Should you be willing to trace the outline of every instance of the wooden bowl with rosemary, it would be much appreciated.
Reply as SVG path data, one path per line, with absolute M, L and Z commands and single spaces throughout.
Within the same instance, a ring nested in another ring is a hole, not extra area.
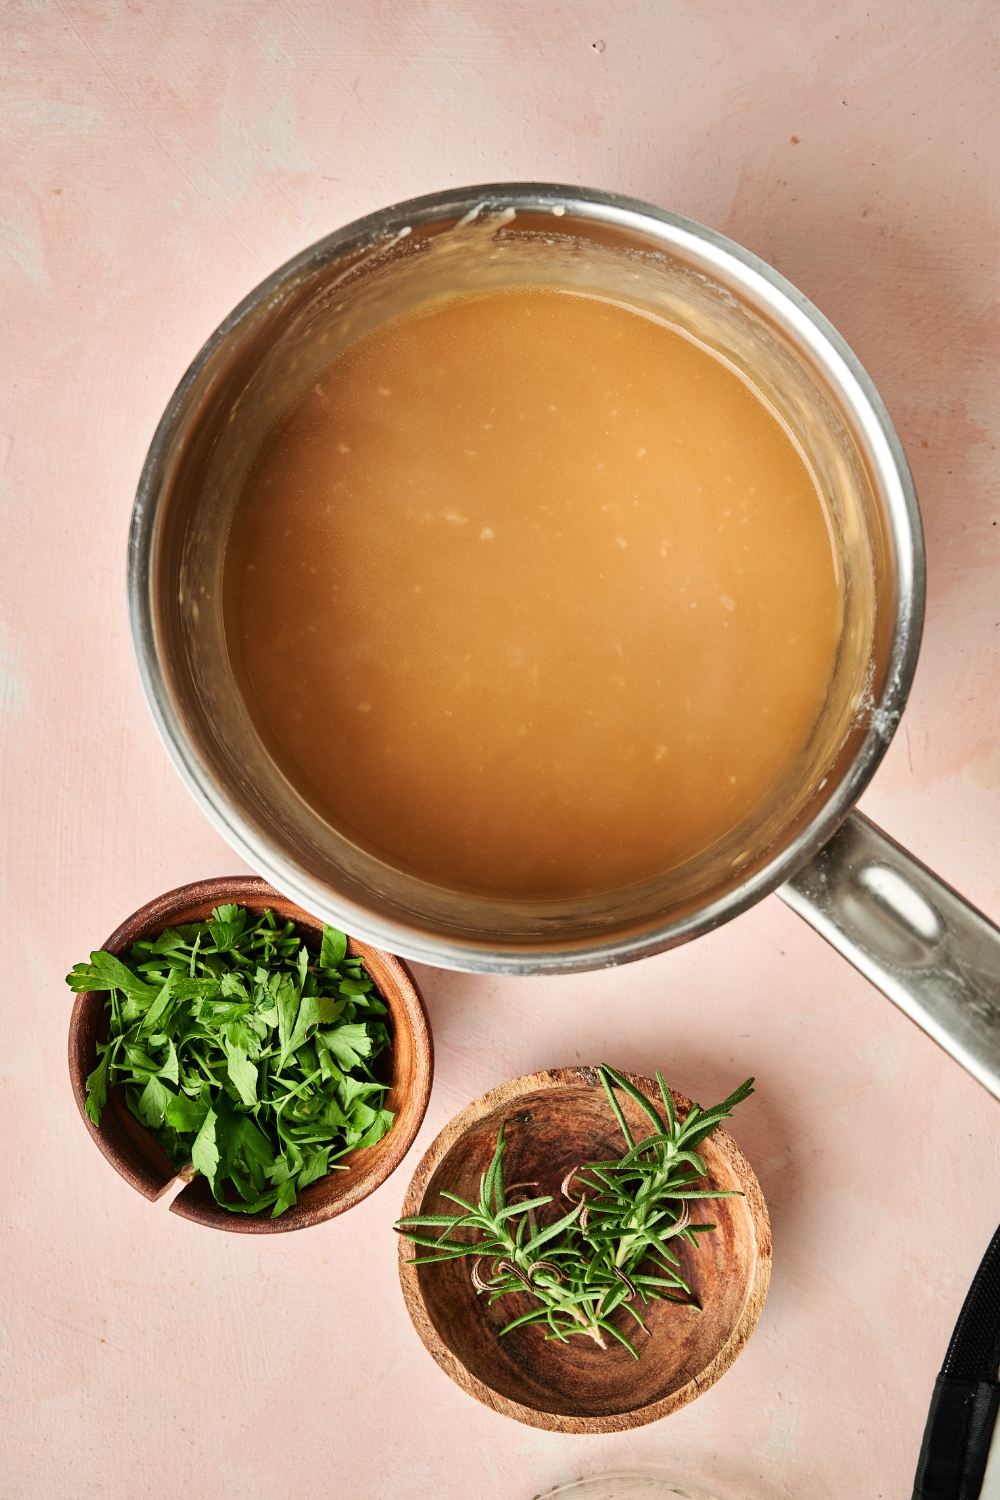
M 168 892 L 132 914 L 94 955 L 67 977 L 77 993 L 69 1032 L 69 1065 L 74 1095 L 90 1137 L 119 1174 L 149 1200 L 159 1199 L 180 1177 L 187 1183 L 171 1203 L 171 1211 L 200 1225 L 238 1233 L 286 1232 L 318 1224 L 356 1205 L 383 1183 L 406 1155 L 425 1113 L 433 1075 L 432 1042 L 421 997 L 405 964 L 398 958 L 325 927 L 257 876 L 205 880 Z
M 573 1434 L 625 1431 L 658 1420 L 695 1399 L 727 1370 L 745 1345 L 761 1311 L 769 1283 L 772 1243 L 766 1206 L 754 1173 L 733 1138 L 718 1124 L 750 1091 L 750 1081 L 720 1105 L 705 1111 L 665 1083 L 605 1068 L 577 1067 L 544 1071 L 519 1078 L 481 1097 L 457 1115 L 427 1150 L 409 1185 L 398 1227 L 400 1284 L 414 1327 L 436 1362 L 462 1389 L 502 1414 L 536 1427 Z

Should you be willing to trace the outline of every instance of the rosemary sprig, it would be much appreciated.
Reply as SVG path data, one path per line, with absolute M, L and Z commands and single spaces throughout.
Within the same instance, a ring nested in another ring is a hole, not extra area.
M 471 1272 L 474 1287 L 492 1303 L 514 1292 L 529 1292 L 538 1305 L 502 1328 L 501 1336 L 529 1323 L 547 1324 L 547 1338 L 567 1342 L 571 1335 L 584 1334 L 606 1350 L 608 1334 L 640 1358 L 631 1340 L 610 1320 L 621 1306 L 648 1333 L 635 1301 L 665 1300 L 695 1303 L 672 1242 L 686 1238 L 692 1245 L 715 1226 L 690 1221 L 690 1199 L 738 1196 L 733 1192 L 696 1187 L 707 1175 L 706 1164 L 695 1148 L 752 1092 L 752 1077 L 712 1109 L 702 1110 L 696 1103 L 681 1121 L 660 1072 L 656 1075 L 664 1106 L 664 1115 L 622 1075 L 602 1064 L 599 1075 L 628 1149 L 614 1161 L 586 1163 L 566 1174 L 560 1195 L 575 1205 L 553 1223 L 540 1226 L 537 1213 L 554 1201 L 553 1196 L 524 1197 L 525 1184 L 507 1189 L 504 1178 L 505 1127 L 501 1127 L 491 1164 L 481 1178 L 478 1204 L 444 1192 L 464 1212 L 453 1215 L 423 1215 L 400 1220 L 395 1227 L 415 1245 L 434 1253 L 415 1257 L 413 1264 L 423 1265 L 475 1256 Z M 651 1120 L 652 1132 L 636 1142 L 614 1090 L 628 1094 Z

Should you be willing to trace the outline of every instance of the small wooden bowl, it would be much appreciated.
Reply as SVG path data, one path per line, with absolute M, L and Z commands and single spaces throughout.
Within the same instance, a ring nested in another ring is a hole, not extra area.
M 631 1429 L 658 1420 L 695 1399 L 727 1370 L 748 1340 L 766 1297 L 771 1265 L 771 1236 L 766 1206 L 754 1173 L 730 1134 L 718 1127 L 699 1148 L 714 1188 L 740 1190 L 746 1196 L 719 1200 L 691 1200 L 692 1220 L 717 1225 L 715 1232 L 679 1247 L 682 1270 L 702 1309 L 661 1301 L 648 1303 L 642 1314 L 653 1336 L 647 1339 L 622 1309 L 622 1330 L 636 1333 L 639 1362 L 620 1344 L 603 1351 L 586 1338 L 572 1338 L 568 1345 L 546 1340 L 541 1326 L 527 1326 L 499 1339 L 499 1329 L 537 1304 L 527 1294 L 505 1297 L 490 1308 L 471 1283 L 472 1257 L 418 1268 L 411 1263 L 416 1248 L 401 1236 L 399 1256 L 402 1291 L 415 1329 L 438 1364 L 458 1385 L 494 1410 L 532 1426 L 567 1433 L 606 1433 Z M 620 1156 L 626 1148 L 595 1068 L 581 1067 L 528 1074 L 486 1094 L 458 1114 L 430 1146 L 410 1182 L 401 1216 L 456 1212 L 442 1190 L 476 1201 L 481 1176 L 491 1160 L 501 1124 L 507 1120 L 506 1182 L 537 1182 L 536 1194 L 558 1196 L 565 1172 L 583 1162 Z M 618 1098 L 638 1140 L 649 1131 L 649 1122 L 635 1103 L 619 1091 Z M 629 1080 L 663 1108 L 655 1082 L 627 1073 Z M 692 1107 L 688 1099 L 672 1090 L 676 1109 L 683 1115 Z
M 317 1224 L 350 1209 L 380 1186 L 400 1163 L 414 1140 L 427 1106 L 433 1075 L 432 1041 L 422 1001 L 407 967 L 399 958 L 350 938 L 347 951 L 360 957 L 388 1007 L 392 1046 L 378 1062 L 387 1066 L 383 1078 L 392 1085 L 385 1104 L 397 1115 L 391 1129 L 378 1143 L 341 1158 L 350 1170 L 333 1172 L 300 1192 L 297 1203 L 277 1218 L 228 1212 L 217 1204 L 205 1179 L 197 1176 L 172 1202 L 170 1211 L 197 1223 L 229 1232 L 255 1234 L 288 1232 Z M 128 1109 L 122 1087 L 110 1091 L 99 1129 L 86 1114 L 86 1078 L 97 1065 L 96 1043 L 107 1026 L 106 995 L 88 992 L 77 995 L 69 1031 L 69 1066 L 75 1098 L 88 1131 L 106 1158 L 131 1185 L 152 1201 L 160 1197 L 179 1175 L 151 1133 Z M 217 905 L 236 902 L 258 917 L 267 907 L 282 921 L 293 920 L 312 947 L 320 948 L 323 926 L 260 878 L 241 876 L 196 882 L 166 893 L 133 913 L 102 945 L 114 955 L 126 954 L 137 940 L 157 936 L 167 926 L 206 920 Z

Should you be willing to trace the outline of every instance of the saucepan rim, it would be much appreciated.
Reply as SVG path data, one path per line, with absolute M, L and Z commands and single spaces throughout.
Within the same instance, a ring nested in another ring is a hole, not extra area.
M 155 433 L 138 484 L 128 543 L 127 593 L 133 644 L 143 688 L 159 733 L 185 783 L 213 824 L 249 864 L 299 905 L 378 946 L 436 966 L 474 972 L 565 973 L 611 966 L 656 953 L 709 931 L 769 894 L 804 866 L 845 820 L 882 759 L 906 702 L 918 656 L 924 614 L 925 564 L 922 528 L 914 486 L 902 446 L 881 397 L 857 357 L 823 314 L 773 267 L 732 240 L 691 219 L 635 199 L 583 187 L 528 182 L 465 186 L 399 203 L 348 224 L 304 249 L 254 288 L 212 334 L 192 362 L 169 401 Z M 211 775 L 188 738 L 175 707 L 157 642 L 152 571 L 159 500 L 164 489 L 166 462 L 193 388 L 215 358 L 269 303 L 335 259 L 419 225 L 507 208 L 524 211 L 557 210 L 636 232 L 718 268 L 723 284 L 736 282 L 789 329 L 839 391 L 865 442 L 885 497 L 895 572 L 895 608 L 884 678 L 856 755 L 826 802 L 788 844 L 732 890 L 692 912 L 624 934 L 546 943 L 487 942 L 430 933 L 333 893 L 274 847 L 244 818 L 228 790 Z

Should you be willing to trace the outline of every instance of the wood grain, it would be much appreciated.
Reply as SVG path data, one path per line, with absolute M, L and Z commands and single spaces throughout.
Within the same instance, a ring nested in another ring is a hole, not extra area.
M 740 1190 L 744 1197 L 692 1202 L 693 1221 L 716 1224 L 715 1232 L 679 1249 L 683 1274 L 695 1292 L 701 1310 L 659 1300 L 643 1312 L 651 1337 L 638 1334 L 639 1362 L 620 1344 L 605 1352 L 583 1337 L 566 1344 L 546 1341 L 540 1326 L 522 1328 L 500 1340 L 499 1329 L 535 1304 L 528 1295 L 506 1297 L 491 1308 L 471 1285 L 471 1258 L 416 1268 L 411 1242 L 400 1239 L 399 1267 L 402 1290 L 414 1327 L 439 1366 L 465 1391 L 498 1412 L 532 1426 L 567 1433 L 605 1433 L 628 1430 L 660 1419 L 695 1399 L 729 1368 L 747 1341 L 764 1304 L 770 1277 L 771 1239 L 767 1209 L 753 1170 L 731 1136 L 719 1127 L 700 1147 L 713 1187 Z M 535 1193 L 557 1195 L 565 1172 L 581 1162 L 620 1155 L 625 1147 L 595 1068 L 548 1069 L 519 1078 L 481 1097 L 456 1116 L 428 1149 L 411 1180 L 402 1209 L 402 1216 L 452 1211 L 441 1191 L 477 1198 L 480 1177 L 492 1157 L 500 1124 L 507 1122 L 506 1181 L 536 1183 Z M 655 1102 L 660 1097 L 654 1081 L 627 1073 L 629 1080 Z M 635 1103 L 619 1094 L 630 1128 L 646 1120 Z M 682 1115 L 692 1107 L 687 1097 L 671 1090 L 676 1107 Z M 634 1321 L 621 1309 L 622 1330 Z
M 392 1045 L 375 1066 L 383 1081 L 391 1083 L 385 1106 L 397 1115 L 391 1129 L 380 1141 L 341 1158 L 349 1171 L 332 1173 L 301 1191 L 297 1203 L 279 1217 L 230 1213 L 216 1203 L 206 1180 L 197 1176 L 171 1203 L 171 1212 L 208 1227 L 243 1234 L 282 1233 L 315 1225 L 346 1211 L 373 1192 L 397 1167 L 411 1145 L 427 1107 L 433 1075 L 432 1041 L 423 1003 L 407 966 L 397 957 L 350 938 L 347 950 L 361 959 L 387 1005 Z M 96 1044 L 108 1026 L 105 995 L 85 991 L 76 998 L 69 1031 L 69 1067 L 75 1098 L 86 1128 L 105 1157 L 132 1186 L 152 1201 L 160 1197 L 177 1177 L 176 1169 L 152 1135 L 128 1109 L 121 1086 L 111 1090 L 98 1129 L 86 1114 L 86 1078 L 97 1064 Z M 102 946 L 115 955 L 126 953 L 137 940 L 157 936 L 166 926 L 205 920 L 215 906 L 235 901 L 257 916 L 269 907 L 281 921 L 293 920 L 309 946 L 319 949 L 323 925 L 258 877 L 240 876 L 191 883 L 162 895 L 133 913 Z

